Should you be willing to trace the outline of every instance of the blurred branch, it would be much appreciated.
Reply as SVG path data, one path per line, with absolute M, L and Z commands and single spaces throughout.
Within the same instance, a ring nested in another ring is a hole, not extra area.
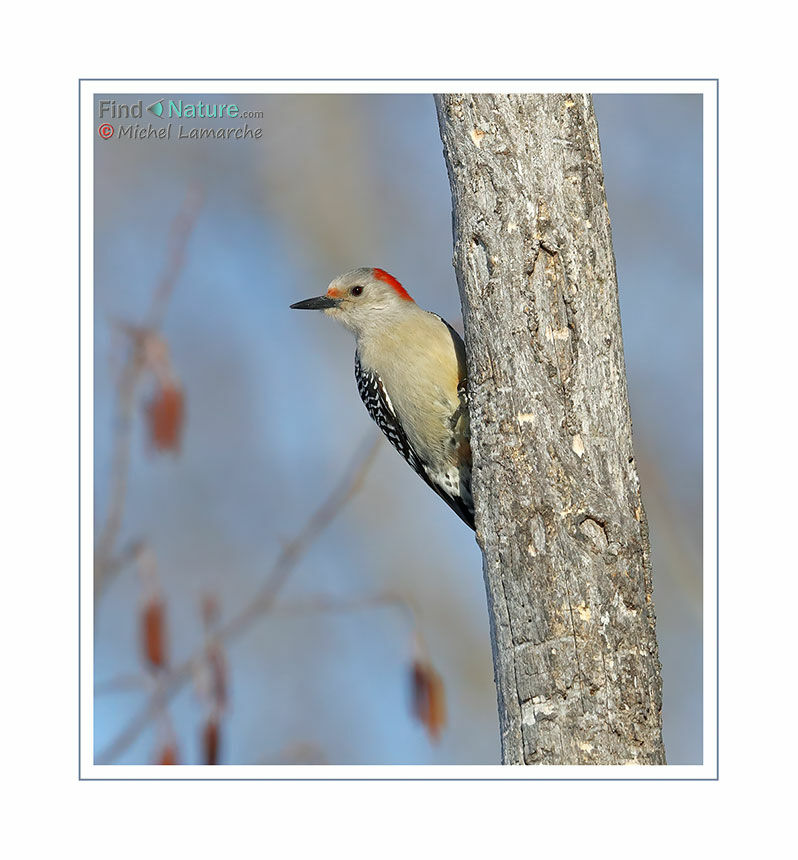
M 193 231 L 203 200 L 199 187 L 195 186 L 189 189 L 181 209 L 172 221 L 169 232 L 166 264 L 153 296 L 149 311 L 146 317 L 146 326 L 150 329 L 156 329 L 161 326 L 168 302 L 185 262 L 185 254 L 188 241 Z
M 97 599 L 106 583 L 106 579 L 109 573 L 121 569 L 119 563 L 111 564 L 111 558 L 122 520 L 127 490 L 135 390 L 143 367 L 140 351 L 134 347 L 131 351 L 122 373 L 118 386 L 116 410 L 117 416 L 114 437 L 110 500 L 105 522 L 98 539 L 95 551 L 94 580 L 95 608 Z
M 340 599 L 322 596 L 289 604 L 282 605 L 280 609 L 280 616 L 294 614 L 317 613 L 354 612 L 383 607 L 398 608 L 404 613 L 413 628 L 416 628 L 415 613 L 411 600 L 394 593 L 385 591 L 373 595 L 352 599 Z
M 446 699 L 443 681 L 433 665 L 417 619 L 417 614 L 411 601 L 391 592 L 384 592 L 355 600 L 344 600 L 322 597 L 281 607 L 281 613 L 328 612 L 348 612 L 383 607 L 400 608 L 411 626 L 413 655 L 410 672 L 411 702 L 411 714 L 424 726 L 431 741 L 438 742 L 447 719 Z
M 216 632 L 218 627 L 219 605 L 217 598 L 213 595 L 204 595 L 202 602 L 202 613 L 205 635 L 204 658 L 195 675 L 195 686 L 197 694 L 204 706 L 205 716 L 201 737 L 201 743 L 204 763 L 208 765 L 219 764 L 220 756 L 222 719 L 227 709 L 228 670 L 226 657 Z
M 390 608 L 400 610 L 408 621 L 417 641 L 421 640 L 416 619 L 417 614 L 410 599 L 391 592 L 380 592 L 373 595 L 352 599 L 340 599 L 323 596 L 281 605 L 279 612 L 280 617 L 313 613 L 341 613 L 365 611 L 371 609 Z M 95 685 L 95 695 L 104 695 L 132 691 L 153 690 L 154 682 L 150 676 L 143 674 L 127 674 L 108 679 Z M 215 633 L 211 639 L 206 634 L 206 660 L 210 644 L 219 644 Z
M 143 334 L 154 331 L 161 325 L 168 301 L 184 264 L 186 247 L 201 207 L 201 196 L 196 188 L 190 190 L 181 208 L 170 227 L 167 258 L 163 271 L 152 297 L 143 328 L 123 327 L 130 337 L 129 353 L 121 374 L 117 389 L 116 416 L 113 445 L 110 499 L 105 521 L 96 544 L 94 570 L 94 585 L 95 603 L 113 574 L 123 567 L 117 562 L 111 561 L 123 518 L 127 491 L 136 390 L 146 365 L 146 355 Z M 122 560 L 131 560 L 123 554 Z
M 96 683 L 94 689 L 95 697 L 100 696 L 134 691 L 139 692 L 143 689 L 150 690 L 153 686 L 153 681 L 150 675 L 141 673 L 139 674 L 132 673 L 118 676 L 102 682 Z
M 132 563 L 137 559 L 144 545 L 143 540 L 134 540 L 129 543 L 115 556 L 107 559 L 104 565 L 104 575 L 107 583 L 112 577 Z
M 232 640 L 251 626 L 257 619 L 270 610 L 288 577 L 310 546 L 345 507 L 361 488 L 367 473 L 382 442 L 382 435 L 375 435 L 369 446 L 358 446 L 358 453 L 347 469 L 343 477 L 294 538 L 284 546 L 271 568 L 263 584 L 250 603 L 218 630 L 216 635 L 219 643 Z M 163 707 L 184 685 L 205 658 L 206 647 L 204 642 L 199 650 L 178 667 L 163 671 L 159 689 L 127 726 L 97 757 L 97 764 L 110 764 L 125 752 Z

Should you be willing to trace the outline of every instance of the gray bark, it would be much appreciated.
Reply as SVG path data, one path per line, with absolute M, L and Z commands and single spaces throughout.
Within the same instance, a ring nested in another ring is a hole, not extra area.
M 665 764 L 661 730 L 661 681 L 655 627 L 648 532 L 633 453 L 616 279 L 597 128 L 590 95 L 466 95 L 435 96 L 453 198 L 454 261 L 463 307 L 468 366 L 477 534 L 483 551 L 504 764 Z

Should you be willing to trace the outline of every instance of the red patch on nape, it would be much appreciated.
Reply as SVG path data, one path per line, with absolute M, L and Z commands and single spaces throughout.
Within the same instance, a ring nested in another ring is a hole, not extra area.
M 374 268 L 373 273 L 374 277 L 390 285 L 401 298 L 408 301 L 413 301 L 412 297 L 410 296 L 397 279 L 382 269 Z

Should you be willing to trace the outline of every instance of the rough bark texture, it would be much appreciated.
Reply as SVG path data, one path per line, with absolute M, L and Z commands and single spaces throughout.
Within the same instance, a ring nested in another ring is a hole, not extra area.
M 463 306 L 468 362 L 477 530 L 484 557 L 504 764 L 665 764 L 661 732 L 661 678 L 656 639 L 647 525 L 634 461 L 614 261 L 596 123 L 588 95 L 455 95 L 435 96 L 453 198 L 454 260 Z

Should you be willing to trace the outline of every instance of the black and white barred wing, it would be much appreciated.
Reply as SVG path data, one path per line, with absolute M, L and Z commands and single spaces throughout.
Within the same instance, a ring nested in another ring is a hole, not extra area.
M 390 398 L 380 377 L 372 371 L 364 370 L 361 365 L 358 353 L 355 352 L 355 374 L 359 392 L 369 414 L 395 448 L 420 477 L 473 529 L 474 525 L 474 513 L 470 495 L 470 479 L 467 488 L 467 500 L 463 498 L 460 486 L 461 480 L 457 469 L 451 469 L 445 473 L 438 473 L 420 458 L 410 443 L 399 421 Z
M 397 417 L 390 399 L 379 376 L 372 371 L 363 370 L 358 353 L 355 352 L 355 375 L 359 393 L 369 414 L 391 443 L 410 465 L 425 481 L 429 482 L 422 462 L 413 449 Z

